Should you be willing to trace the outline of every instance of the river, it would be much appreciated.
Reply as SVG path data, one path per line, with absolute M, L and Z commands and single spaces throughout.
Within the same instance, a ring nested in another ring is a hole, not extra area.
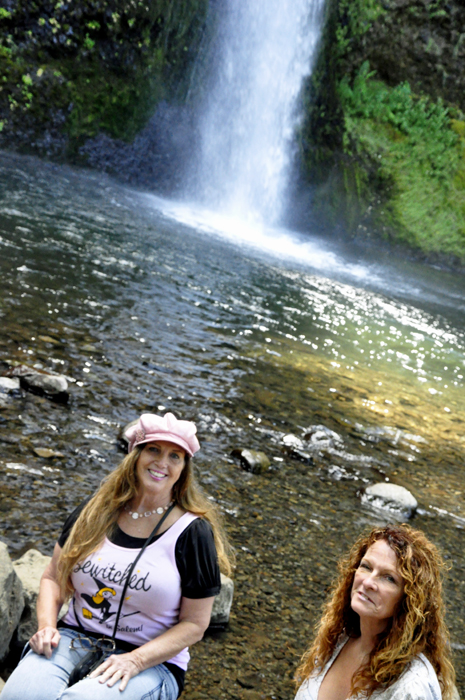
M 451 567 L 446 576 L 446 599 L 461 693 L 465 693 L 463 617 L 464 581 L 464 338 L 465 280 L 456 274 L 378 254 L 339 248 L 312 235 L 246 223 L 120 185 L 103 175 L 4 153 L 0 161 L 1 370 L 20 363 L 64 374 L 71 380 L 68 406 L 22 391 L 0 394 L 2 514 L 2 536 L 14 558 L 32 546 L 49 554 L 65 514 L 93 489 L 123 455 L 118 439 L 121 427 L 144 411 L 170 411 L 197 422 L 202 449 L 196 461 L 200 482 L 221 507 L 238 556 L 234 608 L 228 632 L 208 638 L 195 648 L 185 698 L 290 698 L 292 673 L 307 642 L 338 558 L 363 528 L 394 517 L 363 504 L 360 493 L 367 484 L 387 480 L 408 487 L 420 503 L 413 522 L 439 544 Z M 236 448 L 264 450 L 272 464 L 264 474 L 245 472 L 231 452 Z M 301 445 L 300 454 L 290 451 L 288 435 L 314 437 Z M 34 452 L 35 447 L 51 448 L 63 455 L 47 459 Z

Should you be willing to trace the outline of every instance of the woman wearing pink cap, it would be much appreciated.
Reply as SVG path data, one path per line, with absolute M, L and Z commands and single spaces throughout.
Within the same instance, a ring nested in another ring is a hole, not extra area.
M 175 700 L 182 692 L 189 656 L 188 647 L 201 639 L 209 623 L 213 602 L 220 589 L 220 568 L 226 573 L 230 572 L 229 547 L 221 528 L 216 510 L 200 491 L 193 477 L 191 458 L 199 448 L 195 424 L 168 413 L 163 417 L 146 413 L 125 433 L 130 453 L 103 482 L 94 496 L 77 508 L 67 520 L 56 545 L 52 559 L 42 578 L 37 606 L 38 630 L 29 641 L 31 649 L 12 674 L 2 692 L 2 700 L 110 700 L 116 697 L 129 700 Z M 110 651 L 87 677 L 79 665 L 100 654 L 101 649 Z M 58 614 L 63 603 L 70 596 L 71 601 L 65 617 L 57 623 Z

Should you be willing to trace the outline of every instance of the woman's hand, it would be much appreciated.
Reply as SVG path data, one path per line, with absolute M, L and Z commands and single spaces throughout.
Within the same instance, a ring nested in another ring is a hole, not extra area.
M 100 675 L 99 683 L 106 683 L 108 687 L 113 687 L 118 681 L 122 681 L 119 687 L 120 692 L 125 689 L 130 679 L 138 674 L 143 668 L 138 664 L 137 659 L 133 652 L 129 652 L 131 653 L 112 655 L 108 658 L 89 675 L 90 678 L 96 678 Z
M 31 648 L 35 653 L 46 656 L 46 658 L 50 658 L 54 649 L 57 647 L 61 636 L 58 630 L 55 627 L 47 626 L 37 631 L 30 639 L 29 642 Z

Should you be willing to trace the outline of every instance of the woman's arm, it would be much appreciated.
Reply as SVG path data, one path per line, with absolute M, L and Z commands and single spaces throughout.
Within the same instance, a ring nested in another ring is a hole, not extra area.
M 94 678 L 101 675 L 100 682 L 105 683 L 110 687 L 121 680 L 120 691 L 124 690 L 129 680 L 142 671 L 169 660 L 186 647 L 192 645 L 201 639 L 209 624 L 214 600 L 214 596 L 209 598 L 197 599 L 182 598 L 179 618 L 179 622 L 160 636 L 129 653 L 124 654 L 112 655 L 93 672 L 89 677 Z
M 57 569 L 58 561 L 61 551 L 60 545 L 56 544 L 54 550 L 52 558 L 42 575 L 37 603 L 38 631 L 33 635 L 29 641 L 31 647 L 36 653 L 45 655 L 49 659 L 53 650 L 58 644 L 60 638 L 60 634 L 56 627 L 58 614 L 63 603 L 63 600 L 57 578 Z

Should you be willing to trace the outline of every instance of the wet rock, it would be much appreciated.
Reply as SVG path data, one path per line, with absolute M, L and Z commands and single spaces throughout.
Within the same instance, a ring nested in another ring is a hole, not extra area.
M 235 457 L 239 458 L 241 467 L 245 470 L 257 474 L 267 471 L 270 465 L 270 460 L 264 452 L 246 449 L 234 449 L 231 454 Z
M 381 482 L 370 486 L 365 489 L 365 493 L 362 496 L 362 502 L 369 503 L 372 507 L 388 510 L 402 518 L 410 518 L 415 512 L 418 506 L 417 499 L 405 488 L 395 484 Z
M 35 454 L 41 457 L 46 458 L 52 458 L 56 457 L 63 458 L 64 456 L 62 453 L 49 448 L 45 448 L 37 447 L 39 448 L 34 448 L 34 450 Z
M 248 689 L 252 689 L 256 687 L 256 686 L 260 684 L 261 680 L 260 676 L 257 674 L 248 674 L 237 677 L 237 681 L 239 685 L 243 688 Z
M 61 345 L 61 342 L 55 339 L 50 336 L 46 335 L 39 335 L 38 338 L 44 342 L 47 343 L 57 345 Z
M 24 605 L 24 599 L 22 583 L 15 571 L 9 556 L 7 546 L 0 542 L 0 661 L 6 656 L 12 636 L 20 620 Z
M 304 440 L 309 442 L 313 445 L 315 445 L 321 448 L 326 447 L 333 447 L 337 445 L 340 446 L 343 442 L 342 438 L 334 431 L 323 425 L 315 425 L 308 428 L 304 435 Z
M 37 628 L 36 603 L 39 590 L 40 580 L 44 570 L 51 558 L 41 554 L 38 550 L 31 549 L 24 554 L 21 558 L 13 563 L 13 567 L 22 584 L 24 596 L 24 607 L 17 633 L 19 643 L 26 643 L 29 638 L 36 632 Z
M 210 628 L 224 628 L 228 623 L 233 599 L 234 585 L 233 580 L 221 573 L 221 591 L 215 598 L 211 615 L 210 624 Z
M 40 372 L 24 366 L 21 366 L 14 369 L 13 374 L 19 377 L 21 387 L 33 393 L 44 396 L 60 403 L 67 403 L 69 399 L 68 382 L 66 378 L 62 375 Z
M 342 438 L 334 431 L 323 425 L 318 424 L 307 428 L 302 439 L 292 434 L 285 435 L 282 439 L 288 453 L 292 456 L 306 463 L 313 464 L 313 456 L 325 452 L 333 453 L 336 448 L 340 448 L 343 444 Z
M 305 446 L 304 441 L 292 434 L 287 434 L 282 438 L 282 442 L 284 446 L 287 453 L 306 463 L 312 463 L 312 456 L 308 450 Z

